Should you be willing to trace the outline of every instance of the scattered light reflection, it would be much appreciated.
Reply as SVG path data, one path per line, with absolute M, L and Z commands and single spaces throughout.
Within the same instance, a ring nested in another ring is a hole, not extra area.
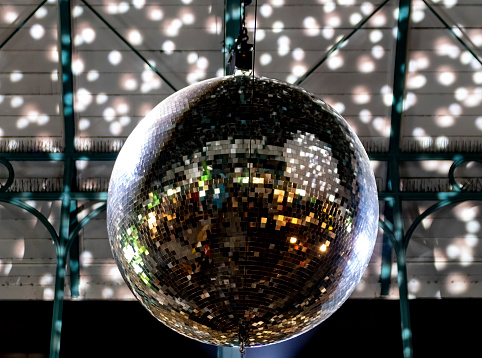
M 350 24 L 354 26 L 356 26 L 363 18 L 363 17 L 360 13 L 356 12 L 352 14 L 351 13 L 349 20 Z
M 272 15 L 273 9 L 270 5 L 265 3 L 259 7 L 259 11 L 261 15 L 262 16 L 266 18 L 270 17 Z
M 384 13 L 378 13 L 377 14 L 373 16 L 370 20 L 370 23 L 375 26 L 377 27 L 381 27 L 386 25 L 387 19 Z
M 326 39 L 329 40 L 333 38 L 335 34 L 335 30 L 331 27 L 329 26 L 325 26 L 321 31 L 322 36 Z
M 340 114 L 342 114 L 345 110 L 345 106 L 342 102 L 338 102 L 332 105 L 335 110 Z
M 424 8 L 415 8 L 411 15 L 411 18 L 412 22 L 417 23 L 418 23 L 424 20 L 425 16 L 425 11 L 422 9 Z
M 18 96 L 13 96 L 11 99 L 10 104 L 12 108 L 17 108 L 23 105 L 24 101 L 23 97 L 16 95 Z
M 45 274 L 41 276 L 39 281 L 40 285 L 44 286 L 53 285 L 54 283 L 54 278 L 52 274 Z
M 112 288 L 108 287 L 104 287 L 101 294 L 103 299 L 109 299 L 114 297 L 114 290 Z
M 467 246 L 474 248 L 478 245 L 479 241 L 479 239 L 476 235 L 472 234 L 466 234 L 465 237 L 465 242 Z
M 108 96 L 104 93 L 99 93 L 98 95 L 97 93 L 96 99 L 96 103 L 100 105 L 101 104 L 103 104 L 107 102 L 108 98 Z
M 307 67 L 303 65 L 294 65 L 292 69 L 292 74 L 297 77 L 301 77 L 303 74 L 307 72 Z
M 76 76 L 80 74 L 84 71 L 84 62 L 79 58 L 72 60 L 72 71 L 73 75 L 77 75 Z
M 479 213 L 480 208 L 472 203 L 468 202 L 463 202 L 457 206 L 457 210 L 454 210 L 456 217 L 460 220 L 464 222 L 468 222 L 474 220 L 476 220 L 475 219 Z
M 437 71 L 437 79 L 439 83 L 445 86 L 449 86 L 453 84 L 455 82 L 456 78 L 455 72 L 449 67 L 445 66 L 441 66 Z
M 15 12 L 11 10 L 7 11 L 6 10 L 3 17 L 5 22 L 10 23 L 11 23 L 15 22 L 18 17 L 18 14 Z
M 283 1 L 285 0 L 271 0 L 269 1 L 273 7 L 279 7 L 283 6 L 285 2 Z
M 148 13 L 148 18 L 152 20 L 153 21 L 159 21 L 163 19 L 164 15 L 164 14 L 161 8 L 157 7 L 152 7 Z
M 91 43 L 95 40 L 96 36 L 96 32 L 91 28 L 89 27 L 85 27 L 81 32 L 81 34 L 83 41 L 90 44 Z
M 478 233 L 480 230 L 481 225 L 480 225 L 479 221 L 475 220 L 473 220 L 466 223 L 466 231 L 473 234 Z
M 108 60 L 111 64 L 115 66 L 119 64 L 122 60 L 122 55 L 119 51 L 115 50 L 111 51 L 110 51 L 108 55 Z
M 373 61 L 369 56 L 363 55 L 358 58 L 357 65 L 358 70 L 363 73 L 369 73 L 374 71 L 376 67 L 374 62 Z
M 371 95 L 369 89 L 366 87 L 361 85 L 354 88 L 353 91 L 354 92 L 352 96 L 354 103 L 359 104 L 365 104 L 369 103 L 371 99 Z
M 87 81 L 91 82 L 96 81 L 99 77 L 99 72 L 96 70 L 90 70 L 87 74 L 86 79 L 87 77 Z
M 256 41 L 258 42 L 264 40 L 266 36 L 266 31 L 263 29 L 257 29 L 256 32 Z
M 468 51 L 464 51 L 460 56 L 460 62 L 465 65 L 470 65 L 473 59 L 473 58 L 472 54 Z
M 278 47 L 278 54 L 279 56 L 283 56 L 287 55 L 290 51 L 290 39 L 286 36 L 280 36 L 277 41 Z
M 175 49 L 175 43 L 169 39 L 162 44 L 162 47 L 161 47 L 165 54 L 169 55 L 173 53 Z
M 33 39 L 38 40 L 42 38 L 45 34 L 45 30 L 43 26 L 39 24 L 34 24 L 30 29 L 30 34 Z
M 22 80 L 23 76 L 22 72 L 17 70 L 15 70 L 11 72 L 10 77 L 10 81 L 13 82 L 18 82 Z
M 372 119 L 372 114 L 368 109 L 364 109 L 360 111 L 359 116 L 360 120 L 364 123 L 369 123 Z
M 81 16 L 83 13 L 83 7 L 82 7 L 78 5 L 74 6 L 74 7 L 72 11 L 72 16 L 75 18 Z
M 319 25 L 315 18 L 311 16 L 308 16 L 303 20 L 304 32 L 305 35 L 311 37 L 318 36 L 320 32 Z
M 88 129 L 90 126 L 90 120 L 85 118 L 81 118 L 78 123 L 78 127 L 80 131 L 82 131 Z
M 122 131 L 122 125 L 117 121 L 115 121 L 110 124 L 109 129 L 111 133 L 111 134 L 116 135 L 120 135 Z
M 336 14 L 330 14 L 325 17 L 325 23 L 329 26 L 335 28 L 340 27 L 341 25 L 341 17 Z
M 84 250 L 80 255 L 79 260 L 82 266 L 87 267 L 89 267 L 93 262 L 93 254 L 89 251 Z
M 182 22 L 187 25 L 190 25 L 194 23 L 195 21 L 195 17 L 193 13 L 185 9 L 184 9 L 181 15 Z
M 85 111 L 86 108 L 92 103 L 93 97 L 91 93 L 91 92 L 84 88 L 79 88 L 76 93 L 76 100 L 75 105 L 76 110 L 80 112 Z
M 272 59 L 272 57 L 269 53 L 265 53 L 261 55 L 259 60 L 261 65 L 264 66 L 265 66 L 271 63 Z
M 145 5 L 145 0 L 132 0 L 132 3 L 135 8 L 140 9 L 144 7 Z
M 272 29 L 273 33 L 279 33 L 283 31 L 284 27 L 284 23 L 280 21 L 275 21 L 272 25 Z
M 377 43 L 383 39 L 383 33 L 379 30 L 372 30 L 369 35 L 369 38 L 372 43 Z
M 292 53 L 292 56 L 294 60 L 298 61 L 302 61 L 305 57 L 305 51 L 301 48 L 295 48 Z
M 137 89 L 138 87 L 138 82 L 136 78 L 133 75 L 129 74 L 124 74 L 121 78 L 121 87 L 126 90 L 131 91 L 133 91 Z
M 407 92 L 405 99 L 403 103 L 403 109 L 406 110 L 410 108 L 416 104 L 417 102 L 417 96 L 412 92 Z
M 18 119 L 17 120 L 16 127 L 19 129 L 23 129 L 27 127 L 28 127 L 29 123 L 30 123 L 28 119 L 23 117 L 22 117 Z
M 477 117 L 475 120 L 475 124 L 478 129 L 482 131 L 482 117 Z
M 412 134 L 415 137 L 422 137 L 426 136 L 425 130 L 424 129 L 420 127 L 417 127 L 413 129 Z M 435 163 L 434 161 L 433 163 Z
M 415 297 L 414 294 L 419 293 L 422 287 L 422 286 L 421 282 L 417 279 L 415 278 L 411 278 L 408 282 L 408 286 L 409 294 L 411 294 L 413 298 Z
M 443 0 L 443 3 L 446 8 L 450 8 L 454 7 L 457 3 L 459 1 L 455 0 Z
M 482 84 L 482 71 L 478 71 L 473 74 L 472 79 L 475 84 Z
M 418 89 L 424 87 L 427 82 L 427 80 L 425 76 L 421 74 L 417 73 L 408 73 L 407 78 L 407 88 L 412 89 Z
M 103 111 L 103 113 L 102 114 L 104 119 L 108 122 L 110 122 L 114 120 L 116 116 L 116 114 L 115 110 L 111 107 L 106 107 Z
M 482 88 L 479 87 L 475 88 L 470 88 L 460 87 L 455 90 L 455 98 L 459 101 L 463 103 L 465 107 L 475 107 L 479 106 L 482 101 Z
M 341 55 L 339 51 L 335 51 L 328 59 L 327 61 L 327 65 L 331 70 L 335 70 L 340 68 L 343 67 L 344 63 L 344 59 L 342 55 Z
M 439 38 L 435 43 L 435 49 L 436 53 L 440 56 L 447 56 L 453 59 L 457 58 L 460 54 L 460 50 L 458 46 L 450 41 L 449 39 L 444 37 L 445 38 Z
M 43 291 L 43 300 L 47 300 L 47 301 L 55 299 L 54 298 L 54 289 L 50 288 L 45 288 Z
M 445 281 L 445 286 L 448 292 L 455 295 L 458 295 L 462 294 L 467 291 L 468 287 L 467 277 L 463 274 L 459 273 L 450 273 L 447 277 Z
M 222 28 L 222 23 L 221 19 L 215 16 L 210 16 L 206 21 L 206 28 L 208 33 L 213 34 L 217 34 L 217 35 L 221 34 Z M 257 39 L 258 41 L 258 37 L 257 35 Z M 259 31 L 260 30 L 256 31 L 259 32 Z
M 336 4 L 332 1 L 329 1 L 325 2 L 323 9 L 325 13 L 330 13 L 336 10 Z
M 53 47 L 52 46 L 48 52 L 48 58 L 53 62 L 58 62 L 59 58 L 59 54 L 58 53 L 57 48 L 58 47 L 54 46 Z
M 372 56 L 376 59 L 380 59 L 384 56 L 385 52 L 385 51 L 383 47 L 379 45 L 375 45 L 372 49 L 371 52 Z

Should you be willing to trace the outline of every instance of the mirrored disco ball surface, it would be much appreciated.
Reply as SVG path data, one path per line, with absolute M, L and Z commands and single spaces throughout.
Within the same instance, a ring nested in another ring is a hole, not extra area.
M 113 253 L 123 277 L 137 299 L 160 321 L 181 334 L 203 342 L 228 346 L 239 345 L 239 331 L 247 333 L 246 346 L 258 346 L 288 339 L 316 326 L 332 314 L 349 296 L 362 276 L 372 253 L 377 231 L 378 205 L 375 180 L 366 154 L 359 140 L 343 118 L 321 100 L 301 88 L 272 79 L 228 76 L 200 82 L 177 92 L 163 101 L 144 118 L 131 134 L 116 161 L 110 184 L 108 202 L 108 232 Z

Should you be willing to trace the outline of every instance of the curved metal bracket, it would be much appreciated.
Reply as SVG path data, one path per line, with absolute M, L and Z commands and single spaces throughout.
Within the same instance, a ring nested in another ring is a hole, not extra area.
M 55 229 L 45 216 L 33 207 L 19 200 L 10 198 L 9 199 L 1 198 L 0 196 L 0 202 L 3 202 L 14 205 L 18 207 L 27 211 L 35 216 L 46 228 L 49 232 L 56 247 L 59 245 L 59 237 Z
M 79 232 L 90 220 L 106 210 L 108 204 L 104 203 L 103 204 L 91 212 L 78 223 L 72 231 L 69 236 L 68 240 L 66 244 L 66 252 L 68 252 L 72 243 L 77 236 Z
M 443 200 L 433 205 L 427 209 L 414 220 L 409 228 L 405 234 L 403 240 L 403 246 L 405 250 L 408 247 L 411 237 L 418 226 L 426 217 L 434 213 L 440 209 L 447 206 L 451 204 L 459 204 L 463 202 L 473 200 L 478 201 L 482 199 L 476 198 L 469 199 L 467 198 L 452 198 Z
M 463 187 L 461 188 L 455 179 L 455 171 L 458 166 L 464 163 L 471 162 L 476 162 L 480 164 L 482 164 L 482 159 L 467 159 L 462 156 L 459 156 L 461 157 L 455 159 L 448 172 L 449 182 L 452 186 L 454 191 L 458 192 L 467 191 Z
M 0 193 L 6 192 L 12 184 L 14 180 L 14 171 L 13 167 L 9 161 L 4 158 L 0 157 L 0 163 L 1 163 L 7 168 L 8 172 L 8 177 L 7 181 L 5 185 L 0 184 Z
M 380 219 L 378 223 L 378 225 L 384 232 L 390 240 L 394 248 L 397 250 L 399 246 L 399 244 L 396 239 L 392 229 L 389 224 L 388 224 L 384 221 Z

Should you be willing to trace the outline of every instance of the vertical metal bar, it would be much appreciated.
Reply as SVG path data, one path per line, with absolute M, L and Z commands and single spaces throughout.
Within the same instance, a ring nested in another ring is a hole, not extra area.
M 225 56 L 229 56 L 229 55 L 235 44 L 235 40 L 238 36 L 241 28 L 240 21 L 241 17 L 240 10 L 241 12 L 240 4 L 240 0 L 226 0 L 225 5 L 224 31 L 225 35 L 224 42 L 224 48 Z M 230 75 L 229 70 L 229 66 L 226 60 L 225 73 Z
M 406 267 L 406 250 L 403 244 L 404 236 L 404 229 L 402 211 L 402 203 L 400 193 L 400 184 L 399 161 L 403 104 L 405 92 L 406 75 L 408 71 L 408 44 L 411 6 L 411 0 L 399 0 L 399 11 L 397 27 L 397 34 L 394 70 L 393 93 L 393 98 L 391 114 L 391 125 L 387 179 L 387 190 L 392 192 L 394 200 L 392 209 L 393 215 L 393 232 L 397 243 L 396 248 L 398 271 L 398 281 L 400 301 L 401 323 L 403 351 L 403 357 L 408 358 L 413 357 L 409 308 L 408 299 L 407 274 Z
M 80 254 L 79 245 L 79 237 L 75 236 L 72 240 L 71 246 L 69 250 L 69 264 L 71 298 L 72 297 L 78 298 L 80 294 L 79 288 L 80 280 L 80 271 L 79 258 Z M 77 215 L 77 201 L 71 199 L 70 212 L 70 228 L 69 232 L 72 233 L 72 232 L 78 224 Z
M 380 278 L 381 290 L 381 296 L 387 296 L 389 295 L 391 280 L 391 276 L 393 244 L 389 237 L 389 233 L 384 230 L 383 237 L 382 249 L 381 266 L 381 274 Z M 393 201 L 388 201 L 384 203 L 384 219 L 388 222 L 393 223 Z
M 408 282 L 406 262 L 406 250 L 404 247 L 400 247 L 397 251 L 397 261 L 398 279 L 400 302 L 402 338 L 403 356 L 405 358 L 413 358 L 412 337 L 412 332 L 411 327 L 409 310 L 408 289 Z
M 62 82 L 62 95 L 61 112 L 64 122 L 65 152 L 62 204 L 60 218 L 59 242 L 56 248 L 57 256 L 57 262 L 54 303 L 51 332 L 50 358 L 59 358 L 62 323 L 62 315 L 64 294 L 65 274 L 68 253 L 67 249 L 70 231 L 71 192 L 75 174 L 74 169 L 75 165 L 73 157 L 75 149 L 74 96 L 73 76 L 71 64 L 72 64 L 72 41 L 71 0 L 58 0 L 58 21 L 59 43 L 60 71 Z
M 43 0 L 24 20 L 14 29 L 14 30 L 0 45 L 0 51 L 6 44 L 28 21 L 37 11 L 37 10 L 45 4 L 47 0 Z

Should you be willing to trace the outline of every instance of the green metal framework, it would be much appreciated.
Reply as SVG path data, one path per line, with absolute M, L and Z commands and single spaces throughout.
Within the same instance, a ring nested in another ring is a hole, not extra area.
M 79 250 L 77 242 L 78 233 L 90 220 L 106 209 L 107 192 L 94 193 L 78 191 L 75 186 L 75 162 L 79 160 L 90 161 L 115 161 L 117 153 L 80 152 L 75 150 L 74 141 L 75 132 L 73 95 L 74 91 L 72 68 L 72 45 L 71 0 L 58 0 L 60 76 L 62 80 L 62 99 L 61 112 L 64 120 L 65 148 L 64 153 L 0 153 L 0 163 L 6 167 L 9 174 L 6 184 L 0 187 L 0 201 L 16 206 L 32 214 L 46 227 L 55 245 L 57 259 L 54 303 L 51 334 L 50 358 L 59 357 L 65 278 L 67 263 L 70 257 L 71 297 L 79 296 Z M 387 162 L 387 184 L 385 190 L 379 193 L 379 200 L 385 203 L 384 220 L 379 223 L 384 232 L 381 277 L 381 295 L 387 295 L 390 282 L 393 249 L 397 258 L 399 297 L 400 295 L 401 331 L 404 357 L 413 357 L 407 281 L 406 252 L 411 236 L 423 219 L 444 207 L 470 200 L 482 200 L 482 192 L 468 192 L 457 184 L 454 177 L 455 168 L 471 160 L 482 164 L 479 153 L 462 154 L 454 152 L 433 153 L 421 152 L 403 152 L 400 148 L 400 141 L 407 68 L 407 47 L 411 6 L 411 0 L 399 0 L 398 34 L 396 39 L 391 126 L 388 152 L 368 153 L 371 160 Z M 62 192 L 37 193 L 33 192 L 8 192 L 15 174 L 10 161 L 58 161 L 64 163 L 64 183 Z M 406 192 L 400 190 L 399 163 L 406 161 L 419 161 L 423 160 L 451 160 L 453 164 L 448 174 L 450 182 L 454 190 L 449 192 Z M 239 31 L 239 0 L 225 0 L 224 52 L 228 51 Z M 43 214 L 28 204 L 26 200 L 61 201 L 61 220 L 58 232 Z M 295 82 L 299 85 L 320 66 L 377 12 L 392 0 L 385 0 L 368 16 L 359 22 L 352 31 L 338 42 L 308 71 Z M 415 200 L 438 201 L 413 221 L 407 231 L 403 226 L 402 202 Z M 85 0 L 80 0 L 111 30 L 175 92 L 175 87 L 124 38 Z M 430 10 L 481 65 L 481 60 L 472 49 L 427 1 L 422 0 Z M 100 206 L 93 210 L 80 222 L 76 220 L 78 209 L 77 200 L 101 202 Z M 1 50 L 47 0 L 43 0 L 0 45 Z M 222 347 L 218 351 L 218 357 L 232 357 L 240 355 Z

